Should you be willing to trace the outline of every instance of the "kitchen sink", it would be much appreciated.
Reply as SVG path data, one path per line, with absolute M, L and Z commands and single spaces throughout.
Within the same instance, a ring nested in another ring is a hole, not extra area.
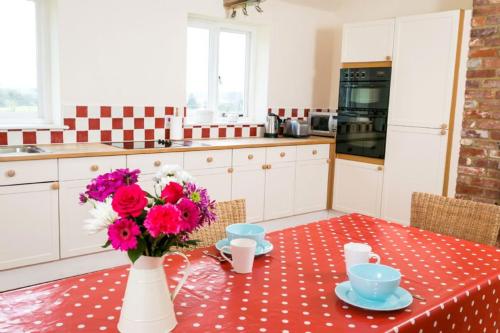
M 37 146 L 31 145 L 27 145 L 29 146 L 12 146 L 0 147 L 0 155 L 3 154 L 29 154 L 46 153 L 51 152 Z

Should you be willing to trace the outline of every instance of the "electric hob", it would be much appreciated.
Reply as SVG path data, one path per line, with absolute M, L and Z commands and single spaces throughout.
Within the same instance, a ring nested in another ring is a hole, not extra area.
M 158 148 L 189 147 L 196 147 L 211 146 L 206 143 L 198 142 L 187 140 L 165 140 L 161 139 L 159 140 L 135 141 L 113 142 L 109 142 L 103 143 L 111 146 L 124 149 L 149 149 L 153 148 L 158 149 Z

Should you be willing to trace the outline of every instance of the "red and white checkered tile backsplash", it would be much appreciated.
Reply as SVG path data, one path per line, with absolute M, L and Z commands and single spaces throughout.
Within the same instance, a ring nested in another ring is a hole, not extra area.
M 16 129 L 0 130 L 0 145 L 44 144 L 57 143 L 74 143 L 97 142 L 153 140 L 163 138 L 169 138 L 170 133 L 169 126 L 169 119 L 174 116 L 175 108 L 170 106 L 75 106 L 68 106 L 63 108 L 64 116 L 64 124 L 67 128 L 63 130 L 56 129 L 22 130 Z M 227 125 L 186 125 L 184 129 L 184 138 L 189 139 L 255 137 L 263 136 L 264 128 L 262 124 L 229 124 Z M 269 108 L 268 112 L 273 112 L 284 118 L 306 119 L 310 110 L 327 112 L 327 109 Z M 180 108 L 183 115 L 185 114 L 185 108 Z

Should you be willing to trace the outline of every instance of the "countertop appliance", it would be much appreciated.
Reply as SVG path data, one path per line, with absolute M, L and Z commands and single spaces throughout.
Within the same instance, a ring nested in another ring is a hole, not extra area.
M 269 113 L 266 119 L 265 126 L 265 132 L 264 137 L 271 138 L 278 138 L 279 128 L 282 121 L 279 116 L 273 113 Z
M 347 154 L 383 159 L 385 155 L 388 110 L 390 89 L 391 68 L 386 67 L 378 68 L 348 68 L 340 70 L 340 81 L 338 111 L 336 153 Z
M 308 116 L 308 123 L 311 136 L 312 135 L 325 136 L 332 137 L 336 137 L 337 127 L 337 113 L 329 112 L 310 112 Z
M 159 140 L 133 141 L 115 142 L 109 142 L 103 143 L 111 146 L 123 149 L 147 149 L 156 148 L 154 149 L 163 148 L 167 148 L 190 147 L 194 147 L 211 146 L 208 144 L 196 141 L 184 140 L 165 140 L 161 139 Z
M 303 137 L 307 137 L 310 135 L 309 132 L 309 126 L 307 121 L 301 120 L 297 120 L 287 119 L 284 124 L 284 126 L 283 135 L 287 137 L 293 137 L 298 138 Z

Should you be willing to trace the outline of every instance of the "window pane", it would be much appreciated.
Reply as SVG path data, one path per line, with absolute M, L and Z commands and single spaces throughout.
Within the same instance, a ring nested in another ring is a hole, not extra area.
M 247 57 L 247 35 L 243 33 L 227 32 L 221 32 L 219 38 L 219 78 L 218 101 L 218 111 L 225 114 L 234 113 L 246 115 L 245 110 L 246 67 Z
M 36 13 L 35 2 L 27 0 L 0 0 L 0 7 L 0 112 L 6 112 L 18 115 L 20 113 L 33 113 L 38 111 L 37 65 L 37 58 Z
M 189 109 L 208 109 L 208 93 L 209 59 L 209 30 L 202 28 L 188 27 L 187 34 L 187 105 Z

